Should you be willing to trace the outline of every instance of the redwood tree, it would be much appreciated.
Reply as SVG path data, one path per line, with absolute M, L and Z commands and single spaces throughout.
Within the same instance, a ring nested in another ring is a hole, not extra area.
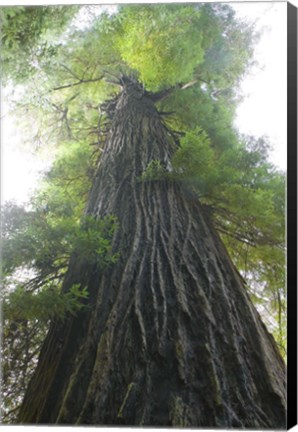
M 4 324 L 2 351 L 3 421 L 27 423 L 62 424 L 277 428 L 285 426 L 285 366 L 279 352 L 285 353 L 284 222 L 284 175 L 268 162 L 268 143 L 265 139 L 241 136 L 233 126 L 239 83 L 251 61 L 255 36 L 251 26 L 238 20 L 230 6 L 218 3 L 190 5 L 151 5 L 123 6 L 104 14 L 100 6 L 81 7 L 74 23 L 69 21 L 77 9 L 2 8 L 5 70 L 4 77 L 8 83 L 22 83 L 24 91 L 11 91 L 9 106 L 17 112 L 16 122 L 23 143 L 34 143 L 51 157 L 54 150 L 57 156 L 27 209 L 9 204 L 4 211 L 2 240 Z M 274 335 L 279 347 L 262 322 L 250 299 L 266 307 L 265 319 Z M 61 38 L 62 25 L 68 22 L 68 28 Z M 30 36 L 25 40 L 19 37 L 22 32 Z M 56 21 L 57 9 L 62 18 Z
M 63 286 L 65 293 L 77 284 L 89 291 L 88 301 L 76 316 L 70 315 L 63 320 L 53 320 L 42 348 L 38 364 L 25 396 L 18 419 L 20 423 L 114 425 L 241 428 L 284 428 L 286 420 L 285 381 L 285 366 L 273 338 L 266 329 L 248 296 L 243 280 L 232 263 L 207 211 L 191 188 L 171 175 L 171 161 L 177 147 L 177 140 L 165 124 L 155 105 L 166 93 L 149 93 L 133 78 L 121 76 L 121 93 L 104 106 L 111 122 L 88 201 L 86 213 L 97 219 L 112 215 L 118 219 L 118 228 L 112 238 L 112 253 L 118 253 L 118 260 L 105 268 L 78 253 L 72 256 Z M 164 175 L 148 177 L 143 175 L 154 163 Z

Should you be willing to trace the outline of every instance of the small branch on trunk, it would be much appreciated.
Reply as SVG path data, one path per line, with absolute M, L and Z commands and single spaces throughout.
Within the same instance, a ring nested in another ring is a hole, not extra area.
M 112 84 L 116 84 L 115 85 L 121 86 L 121 83 L 118 81 L 116 81 L 112 79 L 107 79 L 106 77 L 105 82 Z
M 181 88 L 180 86 L 181 90 L 184 90 L 193 86 L 198 83 L 198 79 L 194 79 L 196 80 L 193 80 L 187 83 L 182 85 L 183 84 L 180 84 Z
M 119 85 L 121 85 L 120 76 L 118 76 L 106 70 L 105 70 L 103 71 L 105 75 L 108 75 L 113 78 L 113 80 L 109 78 L 110 79 L 106 78 L 105 77 L 105 81 L 107 81 L 107 82 Z
M 184 90 L 193 86 L 198 83 L 198 80 L 196 79 L 184 84 L 182 83 L 180 83 L 172 87 L 166 89 L 159 92 L 154 93 L 150 94 L 151 93 L 148 94 L 151 100 L 153 100 L 155 102 L 159 102 L 163 100 L 167 97 L 171 95 L 173 92 L 174 91 L 179 89 Z
M 161 92 L 152 93 L 148 93 L 148 95 L 153 102 L 159 102 L 166 98 L 167 97 L 172 94 L 172 92 L 178 88 L 179 87 L 175 86 L 164 90 L 159 91 Z

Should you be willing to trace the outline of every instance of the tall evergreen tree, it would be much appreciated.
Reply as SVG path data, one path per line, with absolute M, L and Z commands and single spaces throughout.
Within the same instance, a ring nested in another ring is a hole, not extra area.
M 282 278 L 283 240 L 283 178 L 266 160 L 266 141 L 238 136 L 232 126 L 237 94 L 235 89 L 249 63 L 252 50 L 252 33 L 250 27 L 236 21 L 230 6 L 216 4 L 124 6 L 114 16 L 102 15 L 89 28 L 66 33 L 64 43 L 58 40 L 51 51 L 35 56 L 30 109 L 43 119 L 40 136 L 69 145 L 66 154 L 47 175 L 52 186 L 36 200 L 34 213 L 16 212 L 16 233 L 8 226 L 6 263 L 9 284 L 11 273 L 25 265 L 35 271 L 35 279 L 8 297 L 7 310 L 14 315 L 14 305 L 26 299 L 32 303 L 25 315 L 15 315 L 23 325 L 39 319 L 47 304 L 58 305 L 44 318 L 52 320 L 17 420 L 23 423 L 153 425 L 163 426 L 280 428 L 285 426 L 285 366 L 274 339 L 265 328 L 248 295 L 249 289 L 228 255 L 255 280 L 268 282 L 278 294 L 279 304 L 283 304 Z M 86 199 L 84 217 L 80 216 L 89 183 L 92 189 Z M 60 127 L 49 132 L 49 126 L 57 118 Z M 90 157 L 90 144 L 95 145 L 97 159 Z M 23 246 L 26 238 L 30 240 L 30 249 Z M 273 267 L 278 278 L 271 282 Z M 39 54 L 38 42 L 33 51 Z
M 21 408 L 19 421 L 29 423 L 153 425 L 159 426 L 200 427 L 280 428 L 285 426 L 285 371 L 283 362 L 272 337 L 267 331 L 248 297 L 244 286 L 210 220 L 195 195 L 175 181 L 164 179 L 140 181 L 143 171 L 154 160 L 167 169 L 173 156 L 175 144 L 154 105 L 160 94 L 147 95 L 142 86 L 128 77 L 121 77 L 122 91 L 107 107 L 111 125 L 89 199 L 86 213 L 97 218 L 115 214 L 120 224 L 112 243 L 114 251 L 120 251 L 120 258 L 113 267 L 102 271 L 99 265 L 86 263 L 82 257 L 73 256 L 62 288 L 66 291 L 76 283 L 88 288 L 90 306 L 78 315 L 52 325 L 42 349 L 38 365 Z

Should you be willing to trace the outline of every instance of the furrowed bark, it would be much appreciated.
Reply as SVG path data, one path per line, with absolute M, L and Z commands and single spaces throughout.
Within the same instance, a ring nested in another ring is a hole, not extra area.
M 76 317 L 70 317 L 63 322 L 53 322 L 42 349 L 38 365 L 27 392 L 19 416 L 19 423 L 170 426 L 183 427 L 258 428 L 285 428 L 285 367 L 272 336 L 267 331 L 247 294 L 244 286 L 208 216 L 204 212 L 196 196 L 177 182 L 166 180 L 141 181 L 140 177 L 152 161 L 159 161 L 164 167 L 168 167 L 175 148 L 175 143 L 164 126 L 152 100 L 133 82 L 125 81 L 122 92 L 113 108 L 111 126 L 90 195 L 87 213 L 99 217 L 111 214 L 118 218 L 119 228 L 113 237 L 113 251 L 121 252 L 118 261 L 104 270 L 78 256 L 72 257 L 64 285 L 65 291 L 75 283 L 88 287 L 90 304 Z

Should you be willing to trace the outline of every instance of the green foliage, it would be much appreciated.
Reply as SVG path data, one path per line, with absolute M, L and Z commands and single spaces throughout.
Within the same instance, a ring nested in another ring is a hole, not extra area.
M 210 145 L 210 140 L 206 133 L 199 126 L 193 131 L 187 131 L 180 141 L 180 147 L 176 152 L 172 161 L 174 172 L 177 179 L 185 181 L 197 189 L 200 195 L 208 194 L 208 188 L 210 184 L 214 183 L 215 170 L 214 163 L 214 153 Z
M 116 262 L 118 258 L 118 254 L 112 254 L 110 242 L 117 227 L 118 226 L 116 218 L 113 216 L 106 217 L 105 219 L 95 219 L 91 216 L 85 216 L 79 232 L 75 238 L 74 249 L 79 255 L 84 256 L 84 259 L 91 262 L 95 262 L 99 263 L 103 266 L 111 262 Z
M 47 180 L 39 192 L 32 200 L 31 209 L 25 209 L 9 203 L 3 208 L 2 223 L 2 237 L 3 254 L 2 258 L 4 275 L 9 274 L 19 267 L 33 267 L 43 274 L 58 272 L 67 265 L 69 257 L 75 246 L 76 239 L 80 233 L 80 220 L 90 185 L 90 180 L 88 176 L 90 169 L 90 148 L 79 143 L 68 143 L 67 147 L 60 148 L 60 152 L 52 168 L 46 176 Z
M 200 86 L 199 84 L 184 91 L 176 91 L 168 98 L 160 104 L 160 111 L 175 111 L 175 115 L 170 124 L 171 127 L 186 132 L 194 130 L 200 126 L 207 134 L 210 139 L 212 148 L 217 151 L 221 151 L 226 148 L 232 148 L 236 146 L 239 140 L 236 132 L 233 127 L 233 122 L 235 111 L 235 101 L 228 91 L 219 95 L 217 100 L 212 100 L 212 89 L 208 90 L 204 85 Z
M 217 196 L 217 202 L 230 208 L 230 212 L 239 215 L 239 224 L 246 233 L 245 239 L 254 244 L 274 244 L 283 247 L 284 238 L 285 192 L 285 178 L 283 174 L 276 171 L 272 165 L 267 162 L 266 157 L 266 143 L 263 139 L 257 140 L 250 139 L 247 144 L 243 143 L 232 152 L 231 150 L 224 152 L 218 160 L 219 173 L 222 184 L 221 192 L 221 196 L 215 192 Z M 249 233 L 252 233 L 251 238 Z
M 217 149 L 212 146 L 212 142 L 206 133 L 200 127 L 195 130 L 186 132 L 172 162 L 175 173 L 178 179 L 187 181 L 194 187 L 204 203 L 212 209 L 219 228 L 232 234 L 234 232 L 237 237 L 252 244 L 253 246 L 271 244 L 283 247 L 284 236 L 285 192 L 285 178 L 283 173 L 279 173 L 267 160 L 268 143 L 263 139 L 256 140 L 248 137 L 239 141 L 237 146 L 229 148 Z
M 235 85 L 243 75 L 248 65 L 252 63 L 253 48 L 259 36 L 250 25 L 240 20 L 235 20 L 235 12 L 229 5 L 222 3 L 211 3 L 203 6 L 205 14 L 208 19 L 209 29 L 212 28 L 213 38 L 213 42 L 206 51 L 204 64 L 199 69 L 199 74 L 202 80 L 209 86 L 212 82 L 216 89 L 225 89 Z
M 201 29 L 200 11 L 194 7 L 179 5 L 148 5 L 137 7 L 132 6 L 123 8 L 119 15 L 120 29 L 115 42 L 122 58 L 131 68 L 138 71 L 141 79 L 145 84 L 147 88 L 153 90 L 161 86 L 168 86 L 191 79 L 195 67 L 203 61 L 203 44 L 204 34 Z
M 79 284 L 73 285 L 67 293 L 62 293 L 60 287 L 58 286 L 47 284 L 48 285 L 38 292 L 27 291 L 23 286 L 17 286 L 11 293 L 7 293 L 3 300 L 3 312 L 6 320 L 11 321 L 37 320 L 46 322 L 50 319 L 55 318 L 63 319 L 68 314 L 74 314 L 85 306 L 80 300 L 88 298 L 88 293 L 86 288 L 81 289 Z
M 142 174 L 141 178 L 139 179 L 142 181 L 155 181 L 162 180 L 167 178 L 167 172 L 165 168 L 161 163 L 159 160 L 152 160 L 148 165 L 146 169 Z
M 114 43 L 117 48 L 122 59 L 134 70 L 138 72 L 147 89 L 154 90 L 181 82 L 186 82 L 191 80 L 195 77 L 204 82 L 211 88 L 221 89 L 231 87 L 244 72 L 252 53 L 252 29 L 247 25 L 235 21 L 232 9 L 226 5 L 217 5 L 199 4 L 197 5 L 147 5 L 122 7 L 116 19 L 118 23 L 114 29 Z
M 93 169 L 90 157 L 91 150 L 89 146 L 79 142 L 69 143 L 61 147 L 56 160 L 44 179 L 44 183 L 39 192 L 32 200 L 30 210 L 9 203 L 3 208 L 2 221 L 3 271 L 5 275 L 9 275 L 19 268 L 24 267 L 35 268 L 43 277 L 51 275 L 55 272 L 59 274 L 67 265 L 70 257 L 75 250 L 87 259 L 98 259 L 104 262 L 115 259 L 110 253 L 109 242 L 117 226 L 115 219 L 112 215 L 100 220 L 96 220 L 89 216 L 81 217 L 86 202 L 91 183 Z
M 4 221 L 13 211 L 22 215 L 22 219 L 15 222 L 10 232 L 3 229 L 2 247 L 3 275 L 11 275 L 15 270 L 25 267 L 34 269 L 39 273 L 41 282 L 54 275 L 61 279 L 67 267 L 70 256 L 75 252 L 83 256 L 86 262 L 93 262 L 98 261 L 103 264 L 115 261 L 116 256 L 111 255 L 110 240 L 117 226 L 117 222 L 113 216 L 97 220 L 89 216 L 77 220 L 70 207 L 58 208 L 56 219 L 52 210 L 47 214 L 39 210 L 27 212 L 14 206 L 9 206 L 3 217 Z
M 65 26 L 78 10 L 75 6 L 68 7 L 62 6 L 49 7 L 49 6 L 36 7 L 30 6 L 11 6 L 0 8 L 1 36 L 1 72 L 2 78 L 13 78 L 21 81 L 29 77 L 32 73 L 36 71 L 36 60 L 41 56 L 54 57 L 57 47 L 49 42 L 51 34 L 51 30 L 61 33 Z

